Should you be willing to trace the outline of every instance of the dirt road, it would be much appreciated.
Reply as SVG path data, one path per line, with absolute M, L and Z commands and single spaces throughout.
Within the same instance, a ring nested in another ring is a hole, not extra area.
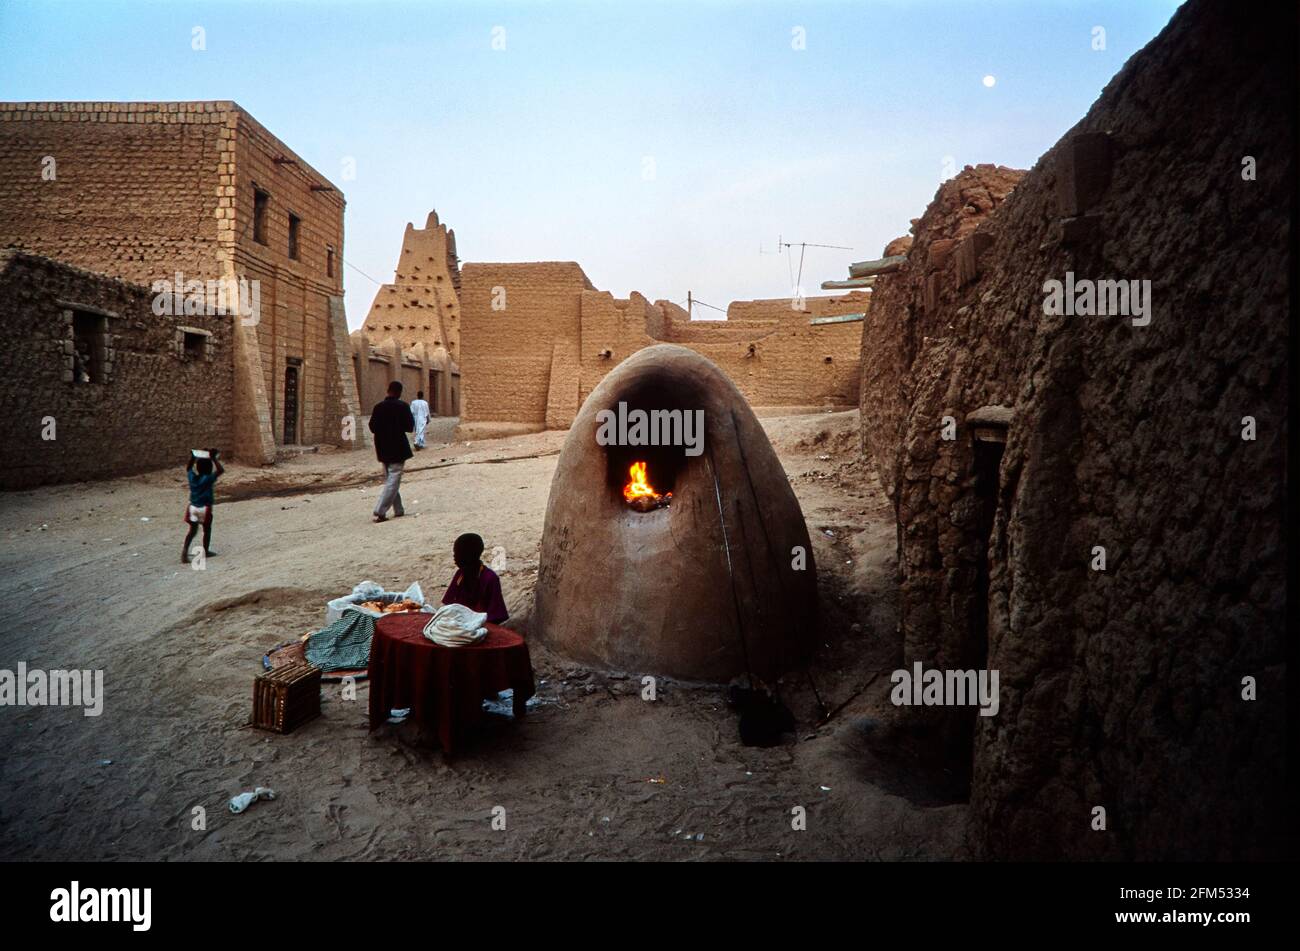
M 514 625 L 526 631 L 549 484 L 564 433 L 547 433 L 467 444 L 432 444 L 412 461 L 402 485 L 408 516 L 375 526 L 368 519 L 379 485 L 377 465 L 366 452 L 304 454 L 265 471 L 234 466 L 218 487 L 212 558 L 200 572 L 181 565 L 183 470 L 0 495 L 0 593 L 8 610 L 0 636 L 0 668 L 103 669 L 104 713 L 94 718 L 68 707 L 0 707 L 0 856 L 29 859 L 652 858 L 961 858 L 966 806 L 943 803 L 917 778 L 864 752 L 860 741 L 872 718 L 888 717 L 886 674 L 825 727 L 814 728 L 812 693 L 801 679 L 786 687 L 801 728 L 795 740 L 769 750 L 743 747 L 718 688 L 662 680 L 656 702 L 640 700 L 638 672 L 589 671 L 534 646 L 538 699 L 522 722 L 493 716 L 482 738 L 451 761 L 411 741 L 407 726 L 367 733 L 365 684 L 351 701 L 327 685 L 322 717 L 287 737 L 249 729 L 252 682 L 265 649 L 322 625 L 325 603 L 365 578 L 400 588 L 417 579 L 435 601 L 452 574 L 451 540 L 470 530 L 506 552 L 503 582 Z M 856 412 L 764 420 L 799 497 L 815 543 L 828 635 L 812 669 L 819 689 L 834 706 L 892 662 L 894 522 L 876 480 L 858 458 Z M 275 789 L 279 798 L 232 816 L 225 801 L 257 784 Z M 807 810 L 807 831 L 791 828 L 796 805 Z M 495 806 L 506 809 L 506 829 L 491 828 Z

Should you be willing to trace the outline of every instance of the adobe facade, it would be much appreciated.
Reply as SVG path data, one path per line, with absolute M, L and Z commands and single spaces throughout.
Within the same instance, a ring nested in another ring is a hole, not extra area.
M 233 101 L 116 103 L 98 102 L 0 103 L 0 247 L 11 247 L 147 288 L 182 280 L 255 288 L 256 312 L 226 315 L 230 352 L 213 361 L 207 390 L 232 390 L 229 406 L 214 405 L 231 455 L 255 464 L 274 462 L 278 445 L 327 443 L 356 448 L 363 439 L 349 440 L 347 418 L 360 419 L 342 296 L 343 195 Z M 190 315 L 156 315 L 165 328 L 193 322 Z M 204 405 L 202 392 L 195 392 L 196 407 Z
M 724 321 L 691 320 L 685 309 L 663 299 L 653 303 L 635 291 L 625 300 L 596 289 L 577 262 L 536 262 L 532 263 L 466 263 L 461 269 L 463 403 L 459 433 L 468 437 L 567 428 L 590 393 L 611 369 L 636 351 L 661 343 L 678 343 L 708 357 L 724 371 L 754 408 L 767 413 L 806 411 L 854 406 L 858 397 L 860 318 L 871 298 L 868 292 L 805 299 L 800 311 L 787 299 L 733 302 Z M 839 315 L 844 321 L 821 322 Z
M 351 352 L 363 413 L 384 398 L 389 381 L 400 380 L 404 385 L 403 398 L 410 401 L 422 390 L 434 416 L 458 416 L 460 401 L 460 373 L 457 360 L 460 344 L 459 265 L 456 253 L 455 234 L 440 223 L 436 212 L 430 212 L 422 230 L 407 223 L 393 281 L 379 288 L 363 326 L 351 334 Z
M 1284 75 L 1294 18 L 1281 9 L 1245 18 L 1227 0 L 1192 0 L 1114 77 L 1085 117 L 1024 174 L 989 166 L 969 167 L 943 186 L 916 226 L 904 269 L 879 278 L 863 338 L 862 422 L 865 445 L 898 512 L 901 662 L 935 668 L 989 668 L 1000 672 L 1000 711 L 993 717 L 967 716 L 964 725 L 974 844 L 981 856 L 1000 859 L 1246 860 L 1282 857 L 1289 804 L 1285 789 L 1287 474 L 1289 208 L 1296 163 Z M 1064 315 L 1044 311 L 1046 285 L 1070 275 L 1082 280 L 1150 280 L 1148 314 Z M 949 709 L 899 708 L 909 751 L 936 737 L 954 768 L 961 724 Z
M 230 320 L 195 313 L 173 323 L 153 314 L 151 289 L 26 253 L 0 249 L 0 404 L 11 409 L 0 418 L 0 437 L 5 447 L 0 467 L 0 489 L 25 488 L 53 482 L 90 480 L 185 463 L 190 448 L 232 445 L 234 411 L 233 330 Z

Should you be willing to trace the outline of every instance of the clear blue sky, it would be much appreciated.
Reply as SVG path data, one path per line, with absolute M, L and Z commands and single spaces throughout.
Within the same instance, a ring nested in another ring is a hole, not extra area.
M 965 2 L 566 3 L 230 2 L 0 2 L 0 98 L 16 100 L 149 100 L 234 99 L 343 190 L 347 199 L 345 251 L 348 321 L 359 326 L 375 293 L 374 279 L 390 281 L 406 221 L 422 222 L 431 207 L 456 231 L 462 261 L 577 260 L 598 288 L 682 301 L 687 291 L 722 308 L 732 299 L 788 296 L 798 255 L 777 254 L 776 238 L 848 246 L 852 251 L 808 249 L 802 284 L 811 295 L 823 279 L 842 278 L 850 261 L 875 257 L 933 197 L 947 158 L 959 166 L 985 161 L 1026 168 L 1084 114 L 1109 79 L 1170 20 L 1176 0 Z M 1095 26 L 1105 27 L 1106 50 L 1091 49 Z M 195 26 L 205 30 L 206 51 L 191 49 Z M 794 49 L 794 28 L 803 27 L 806 49 Z M 497 27 L 504 29 L 504 50 L 492 48 Z M 355 179 L 344 180 L 347 159 L 355 160 Z

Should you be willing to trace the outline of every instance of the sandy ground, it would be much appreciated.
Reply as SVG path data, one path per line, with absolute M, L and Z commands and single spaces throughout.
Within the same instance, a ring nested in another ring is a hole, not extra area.
M 324 603 L 366 578 L 399 588 L 417 579 L 435 601 L 452 574 L 450 543 L 459 532 L 476 531 L 507 553 L 502 579 L 514 627 L 527 631 L 546 501 L 562 432 L 450 445 L 450 420 L 409 466 L 402 486 L 408 517 L 376 526 L 368 520 L 380 478 L 368 451 L 300 454 L 268 470 L 232 466 L 218 488 L 212 558 L 201 572 L 181 566 L 183 470 L 0 495 L 0 594 L 8 610 L 0 636 L 0 668 L 103 669 L 106 700 L 99 718 L 68 707 L 0 707 L 0 856 L 10 859 L 844 859 L 964 858 L 966 805 L 947 801 L 902 759 L 869 753 L 864 739 L 889 718 L 887 670 L 895 664 L 894 524 L 872 471 L 858 459 L 856 412 L 764 419 L 807 517 L 820 576 L 825 636 L 811 671 L 829 706 L 848 704 L 825 725 L 817 727 L 813 694 L 802 676 L 787 677 L 785 695 L 800 722 L 798 734 L 774 749 L 745 748 L 719 688 L 661 679 L 655 703 L 640 699 L 639 673 L 586 670 L 532 644 L 539 695 L 522 721 L 492 715 L 480 736 L 450 761 L 417 742 L 409 725 L 367 732 L 367 689 L 362 682 L 351 701 L 336 684 L 325 686 L 322 717 L 285 737 L 250 729 L 251 687 L 266 649 L 323 624 Z M 273 787 L 279 796 L 236 817 L 225 808 L 228 797 L 257 785 Z M 807 830 L 791 828 L 796 805 L 807 810 Z M 505 808 L 506 829 L 492 829 L 496 806 Z

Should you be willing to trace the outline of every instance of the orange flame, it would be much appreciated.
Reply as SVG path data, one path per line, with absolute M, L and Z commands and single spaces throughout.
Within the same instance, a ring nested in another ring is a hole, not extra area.
M 624 499 L 629 502 L 645 496 L 657 501 L 661 497 L 647 481 L 647 462 L 639 461 L 632 464 L 629 471 L 629 480 L 623 489 Z

